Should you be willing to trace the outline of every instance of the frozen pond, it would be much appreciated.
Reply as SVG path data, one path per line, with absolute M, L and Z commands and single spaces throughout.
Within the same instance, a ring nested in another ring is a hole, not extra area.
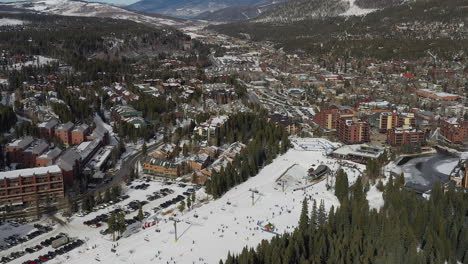
M 411 158 L 405 162 L 404 160 L 400 163 L 404 163 L 398 167 L 400 167 L 405 175 L 406 187 L 423 192 L 431 189 L 433 184 L 438 181 L 445 183 L 449 181 L 449 174 L 458 163 L 460 159 L 458 156 L 441 153 L 436 154 Z

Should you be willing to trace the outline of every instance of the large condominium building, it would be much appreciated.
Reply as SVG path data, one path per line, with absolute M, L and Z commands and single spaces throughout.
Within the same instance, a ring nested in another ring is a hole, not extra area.
M 5 206 L 26 205 L 32 201 L 41 200 L 64 196 L 64 188 L 62 172 L 58 166 L 54 165 L 46 167 L 17 170 L 5 172 L 0 172 L 0 206 Z
M 346 144 L 358 144 L 363 143 L 370 142 L 370 126 L 367 122 L 360 120 L 356 118 L 340 118 L 338 124 L 338 128 L 337 130 L 339 139 Z
M 379 127 L 379 131 L 382 133 L 386 133 L 387 131 L 397 127 L 401 127 L 405 126 L 414 127 L 416 126 L 416 119 L 414 113 L 399 113 L 395 111 L 391 112 L 383 112 L 380 114 Z
M 55 138 L 57 139 L 64 144 L 69 145 L 71 145 L 72 141 L 71 140 L 71 132 L 74 126 L 74 124 L 70 122 L 67 122 L 67 123 L 59 125 L 55 130 Z
M 51 120 L 38 124 L 38 133 L 41 138 L 51 139 L 54 138 L 55 128 L 59 123 L 58 120 L 54 119 L 49 119 Z
M 35 140 L 31 137 L 26 137 L 19 139 L 15 140 L 6 145 L 6 149 L 7 159 L 10 164 L 15 163 L 17 164 L 19 168 L 30 168 L 36 166 L 36 159 L 42 154 L 48 150 L 48 144 L 43 140 Z
M 338 123 L 340 118 L 350 118 L 354 116 L 355 112 L 352 108 L 343 106 L 332 106 L 329 108 L 321 111 L 314 116 L 313 121 L 317 124 L 324 129 L 329 130 L 336 130 L 338 127 Z
M 390 145 L 395 146 L 401 146 L 407 144 L 423 144 L 425 141 L 425 134 L 422 130 L 413 128 L 405 127 L 401 127 L 403 128 L 396 128 L 389 130 L 388 129 L 387 139 Z
M 82 124 L 77 126 L 71 131 L 71 144 L 76 145 L 78 145 L 82 143 L 86 140 L 86 135 L 89 131 L 89 126 L 86 124 Z
M 452 143 L 457 144 L 462 144 L 468 142 L 468 121 L 462 119 L 450 118 L 444 118 L 439 121 L 440 130 L 440 134 L 447 140 Z
M 13 141 L 6 145 L 6 153 L 7 159 L 9 163 L 20 163 L 23 157 L 23 151 L 25 150 L 33 143 L 34 139 L 31 137 L 26 137 L 18 139 L 17 139 Z

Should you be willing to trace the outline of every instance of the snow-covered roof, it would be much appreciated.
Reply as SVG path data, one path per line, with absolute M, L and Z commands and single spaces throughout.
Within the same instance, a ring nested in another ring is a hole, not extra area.
M 357 144 L 359 145 L 345 145 L 340 148 L 336 149 L 333 153 L 334 154 L 345 156 L 351 155 L 354 156 L 358 156 L 368 158 L 378 158 L 384 152 L 384 148 L 376 146 L 363 145 Z
M 61 173 L 61 169 L 56 165 L 51 165 L 53 166 L 44 167 L 32 168 L 17 170 L 10 171 L 4 172 L 0 172 L 0 179 L 5 179 L 10 178 L 8 179 L 20 177 L 28 177 L 34 175 L 44 175 L 48 173 L 54 174 L 57 173 Z

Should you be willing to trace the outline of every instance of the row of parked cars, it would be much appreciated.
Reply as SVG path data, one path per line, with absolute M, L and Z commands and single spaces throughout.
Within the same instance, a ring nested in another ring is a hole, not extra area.
M 153 194 L 147 195 L 147 197 L 148 201 L 152 201 L 165 197 L 170 194 L 171 194 L 175 192 L 171 189 L 165 188 L 158 191 L 153 192 Z
M 125 200 L 129 198 L 131 196 L 127 195 L 123 195 L 119 197 L 112 201 L 110 201 L 107 203 L 100 204 L 95 206 L 93 209 L 93 211 L 97 211 L 98 210 L 103 209 L 114 204 Z M 78 213 L 77 214 L 78 217 L 83 217 L 89 214 L 91 212 L 83 211 Z
M 83 224 L 92 227 L 97 227 L 95 228 L 102 226 L 102 222 L 103 223 L 107 222 L 112 213 L 125 212 L 123 213 L 128 214 L 137 210 L 142 206 L 148 203 L 147 201 L 143 201 L 135 200 L 130 202 L 123 208 L 125 209 L 117 208 L 112 211 L 108 212 L 109 213 L 99 215 L 92 219 L 87 221 L 84 221 Z M 135 216 L 133 219 L 126 219 L 127 226 L 128 225 L 132 224 L 137 220 Z M 148 215 L 149 217 L 149 213 L 147 213 Z
M 142 190 L 145 190 L 151 185 L 147 183 L 143 183 L 135 186 L 132 186 L 134 185 L 130 186 L 130 188 Z
M 1 245 L 0 247 L 0 251 L 8 249 L 12 247 L 28 241 L 38 236 L 51 231 L 53 230 L 53 228 L 49 226 L 45 226 L 38 224 L 33 225 L 35 226 L 36 230 L 27 234 L 28 235 L 21 236 L 17 234 L 14 234 L 8 237 L 4 238 L 5 245 Z
M 29 260 L 22 263 L 25 264 L 37 264 L 44 263 L 48 261 L 53 259 L 58 256 L 67 253 L 72 250 L 84 244 L 84 240 L 76 239 L 78 240 L 70 241 L 64 245 L 54 250 L 46 252 L 48 253 L 40 256 L 37 259 L 33 260 Z
M 51 245 L 52 245 L 53 241 L 55 241 L 60 238 L 67 237 L 67 235 L 63 233 L 60 233 L 59 235 L 51 237 L 42 241 L 38 245 L 24 249 L 24 251 L 18 251 L 10 253 L 8 256 L 5 256 L 0 259 L 0 263 L 8 263 L 13 261 L 20 257 L 21 257 L 27 254 L 31 254 Z M 43 227 L 39 225 L 38 226 L 35 225 L 36 229 L 37 228 Z M 41 262 L 34 262 L 37 263 L 43 263 Z

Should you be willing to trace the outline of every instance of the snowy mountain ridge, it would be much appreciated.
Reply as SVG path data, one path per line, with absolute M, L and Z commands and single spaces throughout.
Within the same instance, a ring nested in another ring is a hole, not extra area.
M 273 9 L 286 1 L 268 1 L 257 5 L 247 6 L 235 6 L 229 7 L 214 11 L 208 11 L 201 14 L 194 18 L 196 19 L 225 22 L 230 21 L 239 21 L 253 19 L 266 12 Z
M 7 3 L 1 5 L 34 12 L 57 15 L 68 16 L 95 17 L 99 17 L 119 19 L 134 21 L 135 22 L 148 24 L 156 26 L 175 26 L 185 24 L 181 20 L 155 16 L 146 15 L 134 12 L 118 7 L 106 4 L 71 0 L 34 0 L 30 1 Z
M 203 13 L 212 12 L 231 7 L 240 7 L 253 6 L 267 2 L 272 2 L 267 0 L 142 0 L 128 6 L 127 9 L 146 12 L 181 17 L 195 17 Z
M 282 23 L 287 23 L 311 19 L 339 16 L 351 16 L 355 15 L 358 16 L 365 15 L 379 9 L 371 8 L 362 8 L 357 5 L 354 0 L 291 0 L 277 7 L 264 14 L 259 16 L 254 22 L 265 23 L 277 22 Z

